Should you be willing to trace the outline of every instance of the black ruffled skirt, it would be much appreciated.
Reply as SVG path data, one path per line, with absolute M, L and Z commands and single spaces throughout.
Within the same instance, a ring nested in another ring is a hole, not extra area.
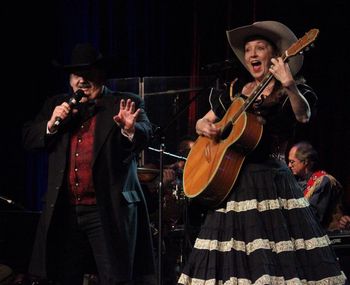
M 230 193 L 222 208 L 209 211 L 188 260 L 179 279 L 177 284 L 203 284 L 208 285 L 255 284 L 347 284 L 346 278 L 339 266 L 334 252 L 330 245 L 329 238 L 314 217 L 302 192 L 290 171 L 284 163 L 277 160 L 270 160 L 263 164 L 248 163 L 244 165 L 237 181 Z

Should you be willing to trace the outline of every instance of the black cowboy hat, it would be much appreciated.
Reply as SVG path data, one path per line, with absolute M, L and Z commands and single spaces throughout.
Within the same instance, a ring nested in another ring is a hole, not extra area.
M 71 62 L 68 64 L 60 64 L 56 61 L 53 61 L 54 66 L 58 67 L 65 71 L 69 73 L 89 71 L 93 68 L 98 69 L 105 72 L 109 71 L 112 65 L 115 61 L 115 57 L 105 57 L 95 49 L 93 45 L 89 43 L 79 43 L 73 48 L 71 56 Z

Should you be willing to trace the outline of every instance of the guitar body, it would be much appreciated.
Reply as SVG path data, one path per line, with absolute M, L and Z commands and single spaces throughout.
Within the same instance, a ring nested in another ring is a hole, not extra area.
M 233 101 L 223 118 L 215 125 L 222 129 L 222 134 L 219 139 L 215 140 L 202 136 L 197 139 L 192 147 L 185 164 L 183 175 L 183 182 L 184 192 L 187 197 L 199 199 L 202 204 L 210 207 L 214 207 L 218 205 L 226 198 L 234 184 L 247 154 L 253 150 L 258 144 L 262 135 L 263 127 L 255 115 L 244 112 L 232 123 L 232 119 L 245 102 L 242 98 L 238 98 Z

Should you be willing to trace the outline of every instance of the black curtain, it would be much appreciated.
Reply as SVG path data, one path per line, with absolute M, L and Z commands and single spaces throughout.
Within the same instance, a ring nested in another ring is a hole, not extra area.
M 69 61 L 71 49 L 77 42 L 92 42 L 103 54 L 116 55 L 117 59 L 112 76 L 116 78 L 136 76 L 189 76 L 203 65 L 234 57 L 227 43 L 225 30 L 260 20 L 277 20 L 286 24 L 301 38 L 310 28 L 320 28 L 320 34 L 315 44 L 315 48 L 306 53 L 302 72 L 308 82 L 316 91 L 319 97 L 318 115 L 308 128 L 302 130 L 300 137 L 310 140 L 318 150 L 325 169 L 335 176 L 345 186 L 347 193 L 350 192 L 349 158 L 349 131 L 348 124 L 349 89 L 347 80 L 349 76 L 347 47 L 344 43 L 350 29 L 346 13 L 349 7 L 346 0 L 327 1 L 321 4 L 316 1 L 297 1 L 282 5 L 280 1 L 232 1 L 228 0 L 216 1 L 168 1 L 55 0 L 46 2 L 27 1 L 22 3 L 11 1 L 2 3 L 0 22 L 2 43 L 2 67 L 1 153 L 2 160 L 1 167 L 0 195 L 8 197 L 24 205 L 29 209 L 38 209 L 40 204 L 39 198 L 45 190 L 45 154 L 27 155 L 21 147 L 21 128 L 25 120 L 32 119 L 41 106 L 45 98 L 55 93 L 68 90 L 67 75 L 52 67 L 52 59 L 64 63 Z M 220 74 L 222 80 L 230 80 L 226 74 Z

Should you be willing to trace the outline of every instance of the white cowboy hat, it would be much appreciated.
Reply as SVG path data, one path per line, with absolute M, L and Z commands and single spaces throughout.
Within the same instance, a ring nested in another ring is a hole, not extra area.
M 247 69 L 248 69 L 244 60 L 244 47 L 247 39 L 257 36 L 257 38 L 261 37 L 266 39 L 272 43 L 277 47 L 278 51 L 281 55 L 294 43 L 298 40 L 294 33 L 286 26 L 280 22 L 274 21 L 259 21 L 261 22 L 256 22 L 250 25 L 243 26 L 238 28 L 226 31 L 227 37 L 230 45 L 233 51 L 237 57 L 245 67 Z M 302 66 L 303 62 L 303 56 L 299 54 L 289 58 L 288 61 L 292 74 L 295 75 L 299 71 Z

